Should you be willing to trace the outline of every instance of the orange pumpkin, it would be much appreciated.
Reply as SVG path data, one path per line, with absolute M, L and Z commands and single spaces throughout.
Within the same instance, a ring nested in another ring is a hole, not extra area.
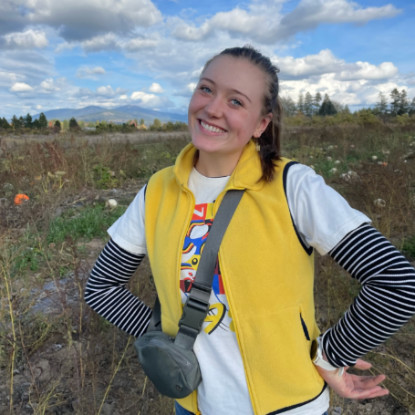
M 16 195 L 14 199 L 14 204 L 16 205 L 20 205 L 25 202 L 29 200 L 29 198 L 26 194 L 22 194 L 20 193 Z

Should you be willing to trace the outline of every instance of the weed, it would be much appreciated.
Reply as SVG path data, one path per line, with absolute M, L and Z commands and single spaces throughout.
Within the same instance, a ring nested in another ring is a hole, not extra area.
M 172 400 L 159 395 L 144 375 L 138 363 L 131 339 L 89 309 L 82 301 L 85 282 L 92 265 L 107 238 L 106 230 L 123 212 L 133 195 L 154 172 L 173 163 L 179 151 L 190 140 L 187 135 L 173 137 L 162 135 L 145 139 L 141 134 L 80 136 L 61 134 L 58 139 L 46 137 L 27 140 L 22 136 L 15 142 L 3 140 L 0 179 L 3 203 L 0 207 L 0 376 L 0 413 L 26 413 L 42 414 L 71 412 L 86 415 L 109 413 L 165 415 L 174 413 Z M 331 119 L 330 124 L 306 119 L 290 120 L 294 124 L 285 128 L 284 155 L 314 167 L 334 187 L 346 197 L 350 204 L 368 215 L 379 229 L 393 240 L 411 260 L 415 259 L 414 197 L 415 193 L 415 135 L 402 120 L 402 125 L 388 126 L 372 123 L 371 119 L 364 116 L 360 121 L 366 128 L 338 119 Z M 414 407 L 415 323 L 411 322 L 368 357 L 375 362 L 374 373 L 386 372 L 395 403 L 404 411 Z M 322 331 L 334 324 L 349 306 L 360 286 L 329 258 L 316 256 L 316 315 Z M 155 291 L 147 258 L 129 284 L 132 291 L 150 305 L 154 302 Z M 118 207 L 112 210 L 105 208 L 103 201 L 114 187 L 128 190 L 117 197 Z M 13 197 L 20 192 L 28 194 L 31 200 L 21 206 L 14 206 Z M 346 414 L 351 403 L 333 395 L 333 406 L 343 406 Z M 376 199 L 384 199 L 385 205 L 374 205 Z

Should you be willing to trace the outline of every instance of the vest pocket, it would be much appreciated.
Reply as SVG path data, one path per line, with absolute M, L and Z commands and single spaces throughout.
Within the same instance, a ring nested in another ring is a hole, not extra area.
M 255 312 L 240 324 L 242 328 L 236 327 L 249 386 L 254 395 L 258 397 L 257 402 L 261 408 L 260 413 L 269 413 L 277 409 L 299 404 L 314 398 L 321 392 L 324 382 L 315 368 L 310 356 L 311 341 L 307 339 L 313 331 L 311 327 L 307 327 L 300 306 L 294 306 L 259 316 Z M 258 318 L 265 320 L 262 324 L 258 322 Z
M 300 314 L 299 313 L 301 323 L 304 333 L 306 340 L 310 341 L 311 340 L 310 337 L 307 327 L 307 326 L 302 316 L 301 311 Z

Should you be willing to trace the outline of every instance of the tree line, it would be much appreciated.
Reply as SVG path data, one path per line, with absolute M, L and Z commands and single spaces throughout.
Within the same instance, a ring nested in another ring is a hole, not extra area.
M 13 115 L 10 124 L 5 117 L 0 118 L 0 130 L 12 130 L 16 132 L 28 132 L 32 131 L 47 132 L 51 131 L 57 133 L 62 130 L 74 132 L 84 130 L 97 133 L 108 132 L 121 132 L 126 133 L 139 130 L 162 131 L 181 131 L 187 129 L 187 124 L 179 121 L 174 122 L 170 121 L 164 123 L 157 118 L 147 127 L 143 118 L 138 123 L 137 120 L 132 120 L 126 123 L 116 123 L 103 121 L 97 122 L 90 122 L 78 121 L 73 117 L 69 120 L 60 121 L 58 120 L 48 121 L 44 113 L 41 113 L 37 119 L 33 120 L 32 116 L 28 113 L 25 117 Z
M 178 121 L 174 122 L 170 121 L 164 123 L 157 118 L 147 127 L 143 118 L 139 122 L 135 120 L 120 124 L 104 121 L 92 123 L 79 122 L 73 117 L 69 120 L 60 121 L 55 119 L 49 123 L 44 113 L 40 113 L 39 117 L 33 120 L 32 116 L 28 113 L 25 117 L 13 115 L 10 124 L 5 117 L 0 118 L 0 130 L 12 130 L 17 132 L 36 131 L 43 132 L 50 131 L 58 133 L 62 130 L 76 131 L 85 130 L 97 133 L 106 132 L 121 132 L 126 133 L 138 130 L 163 131 L 180 131 L 188 129 L 186 123 Z M 286 117 L 301 115 L 311 118 L 317 116 L 324 117 L 339 114 L 351 114 L 347 105 L 343 105 L 331 99 L 326 93 L 323 97 L 319 91 L 314 95 L 307 91 L 306 93 L 300 93 L 296 103 L 291 97 L 282 97 L 281 101 Z M 389 94 L 389 102 L 386 93 L 380 92 L 378 101 L 372 108 L 364 108 L 356 112 L 357 115 L 361 114 L 375 116 L 383 120 L 395 117 L 415 115 L 415 97 L 410 100 L 405 89 L 399 90 L 395 87 Z
M 301 114 L 308 117 L 319 116 L 326 116 L 335 115 L 338 113 L 351 113 L 347 105 L 343 105 L 333 100 L 326 93 L 323 98 L 321 94 L 319 91 L 313 96 L 309 91 L 304 94 L 300 92 L 297 102 L 288 97 L 282 97 L 281 100 L 285 115 L 289 117 Z M 359 111 L 370 112 L 384 119 L 388 117 L 393 117 L 405 115 L 411 115 L 415 114 L 415 97 L 410 101 L 405 89 L 399 90 L 395 87 L 389 94 L 390 100 L 389 102 L 386 94 L 382 92 L 379 93 L 379 99 L 373 108 L 365 108 Z

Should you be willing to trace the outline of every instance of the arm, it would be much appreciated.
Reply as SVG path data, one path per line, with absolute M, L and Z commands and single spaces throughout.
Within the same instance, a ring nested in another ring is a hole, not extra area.
M 146 330 L 150 320 L 151 314 L 151 309 L 129 291 L 126 286 L 127 283 L 136 270 L 143 259 L 144 255 L 135 255 L 121 248 L 111 239 L 104 248 L 92 270 L 86 285 L 85 296 L 85 300 L 88 305 L 99 314 L 112 323 L 121 329 L 132 335 L 137 337 L 143 334 Z
M 379 232 L 369 225 L 363 225 L 346 236 L 330 253 L 333 259 L 362 284 L 362 289 L 350 308 L 339 322 L 322 335 L 323 356 L 333 367 L 352 366 L 358 369 L 367 370 L 372 366 L 358 358 L 384 341 L 410 319 L 415 312 L 415 270 L 409 263 Z M 342 375 L 316 366 L 320 374 L 332 388 L 341 396 L 356 399 L 365 399 L 386 395 L 388 391 L 377 385 L 385 379 L 385 375 L 371 376 L 360 376 L 349 374 L 346 369 Z
M 364 225 L 350 233 L 329 253 L 332 258 L 362 284 L 362 289 L 350 308 L 336 325 L 326 331 L 322 337 L 323 348 L 329 362 L 336 367 L 354 365 L 357 358 L 362 356 L 375 347 L 382 343 L 395 332 L 415 314 L 415 270 L 398 250 L 372 226 Z

